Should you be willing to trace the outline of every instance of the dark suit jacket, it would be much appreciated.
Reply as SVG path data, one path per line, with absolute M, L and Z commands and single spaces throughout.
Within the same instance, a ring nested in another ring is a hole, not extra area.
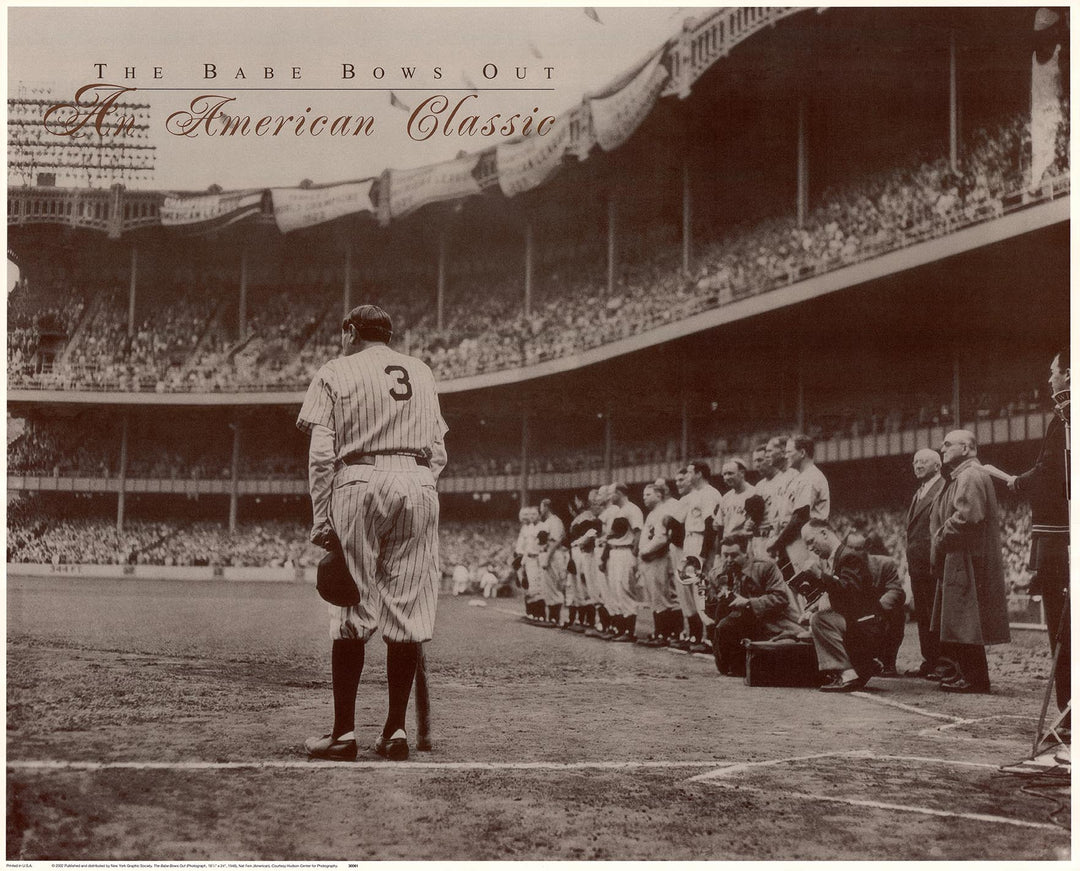
M 879 603 L 882 609 L 887 612 L 902 610 L 906 598 L 896 562 L 892 557 L 872 554 L 868 556 L 869 567 L 874 580 L 875 591 L 879 598 Z
M 826 575 L 823 582 L 828 593 L 832 609 L 843 615 L 849 622 L 869 614 L 882 614 L 868 555 L 863 550 L 850 547 L 845 543 L 841 543 L 832 557 L 833 576 Z
M 930 552 L 931 546 L 929 523 L 931 506 L 945 485 L 944 478 L 939 478 L 924 496 L 916 502 L 914 498 L 907 512 L 906 541 L 906 551 L 909 574 L 914 585 L 930 579 L 932 575 L 932 565 Z

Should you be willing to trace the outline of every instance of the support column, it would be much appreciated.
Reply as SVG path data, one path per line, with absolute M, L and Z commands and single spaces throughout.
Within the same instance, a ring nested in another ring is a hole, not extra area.
M 230 426 L 233 432 L 229 514 L 229 533 L 235 532 L 237 524 L 238 514 L 239 480 L 241 417 L 237 414 Z
M 120 454 L 118 478 L 119 487 L 117 505 L 117 532 L 122 533 L 124 528 L 126 493 L 126 477 L 128 462 L 128 453 L 130 418 L 130 412 L 126 410 L 122 416 Z
M 246 246 L 242 249 L 241 257 L 240 272 L 240 282 L 238 308 L 238 339 L 242 340 L 246 338 L 247 328 L 246 304 L 248 271 L 248 250 Z
M 954 428 L 959 430 L 963 425 L 961 418 L 960 403 L 960 345 L 958 344 L 954 347 L 953 358 L 952 404 Z
M 682 167 L 682 270 L 684 274 L 689 274 L 691 266 L 692 244 L 692 207 L 689 158 L 684 155 Z
M 527 407 L 523 406 L 522 411 L 521 469 L 519 490 L 520 494 L 520 507 L 525 508 L 528 504 L 528 496 L 529 476 L 528 472 L 529 452 L 529 413 Z
M 795 410 L 796 424 L 796 428 L 799 433 L 805 433 L 805 397 L 804 378 L 803 351 L 800 343 L 797 349 L 796 356 L 796 405 Z
M 950 32 L 949 43 L 949 156 L 950 168 L 954 174 L 959 172 L 958 132 L 957 63 L 956 34 L 954 29 Z
M 531 221 L 527 221 L 525 227 L 525 263 L 524 286 L 524 315 L 530 314 L 531 308 L 532 293 L 533 235 L 533 226 Z
M 137 276 L 138 256 L 138 249 L 133 245 L 132 249 L 129 290 L 128 325 L 128 337 L 134 336 L 135 331 L 136 301 Z
M 352 308 L 351 277 L 352 273 L 352 246 L 350 242 L 346 242 L 343 287 L 343 312 L 342 316 L 343 320 L 347 318 Z
M 798 106 L 797 135 L 797 190 L 796 203 L 797 225 L 800 229 L 804 227 L 808 210 L 808 171 L 806 122 L 807 108 L 807 100 L 805 96 L 800 96 Z
M 686 464 L 689 460 L 689 431 L 690 427 L 689 418 L 689 400 L 685 386 L 682 391 L 681 402 L 681 433 L 680 456 L 681 463 Z
M 604 470 L 606 483 L 611 483 L 613 471 L 613 417 L 611 409 L 611 403 L 606 403 L 604 415 Z
M 444 308 L 446 273 L 446 253 L 447 245 L 446 230 L 444 226 L 440 231 L 438 243 L 437 295 L 436 300 L 436 316 L 437 330 L 442 331 L 444 327 Z M 531 275 L 531 263 L 530 256 L 527 252 L 526 259 L 526 266 L 527 276 Z M 526 279 L 527 285 L 531 282 L 528 276 Z
M 616 262 L 617 253 L 616 242 L 616 231 L 617 207 L 614 193 L 609 193 L 607 204 L 607 259 L 608 263 L 607 292 L 609 296 L 613 296 L 615 288 Z

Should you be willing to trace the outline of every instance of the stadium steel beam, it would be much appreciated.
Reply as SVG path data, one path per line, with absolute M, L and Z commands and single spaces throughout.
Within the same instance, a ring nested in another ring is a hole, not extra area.
M 962 428 L 962 417 L 960 407 L 960 375 L 961 353 L 961 344 L 957 342 L 953 350 L 953 364 L 952 397 L 953 419 L 954 427 L 958 429 Z
M 613 464 L 613 422 L 612 407 L 610 401 L 605 405 L 604 418 L 604 469 L 605 481 L 611 482 Z
M 444 326 L 444 311 L 447 251 L 447 231 L 444 224 L 440 229 L 438 243 L 437 281 L 436 296 L 436 318 L 437 330 L 441 332 Z M 527 254 L 527 275 L 530 271 Z
M 957 62 L 956 34 L 955 30 L 951 30 L 949 37 L 949 144 L 950 168 L 953 173 L 959 173 L 958 136 Z
M 801 433 L 805 432 L 805 388 L 804 365 L 804 357 L 801 340 L 796 348 L 796 403 L 795 412 L 797 432 Z
M 806 96 L 802 95 L 799 99 L 797 114 L 797 186 L 796 203 L 797 225 L 800 229 L 804 228 L 808 207 L 808 169 L 806 124 L 807 102 Z
M 527 405 L 523 403 L 522 410 L 521 468 L 519 489 L 520 493 L 520 507 L 525 508 L 528 504 L 528 488 L 529 484 L 528 475 L 529 441 L 529 414 Z
M 531 220 L 527 220 L 525 224 L 524 274 L 524 294 L 523 309 L 525 315 L 529 315 L 531 310 L 533 265 L 533 225 Z
M 692 226 L 692 209 L 690 171 L 688 155 L 684 152 L 682 164 L 682 269 L 685 274 L 690 274 Z
M 609 298 L 614 294 L 615 284 L 616 258 L 616 228 L 617 210 L 615 194 L 613 191 L 608 193 L 607 206 L 607 290 Z
M 130 415 L 130 410 L 125 409 L 121 419 L 121 437 L 118 479 L 117 522 L 117 533 L 123 533 L 125 513 L 126 480 L 128 461 L 128 450 Z
M 238 413 L 230 425 L 233 432 L 232 456 L 231 469 L 229 515 L 229 530 L 231 534 L 236 531 L 238 516 L 239 478 L 241 419 Z
M 352 252 L 352 246 L 350 241 L 346 240 L 345 245 L 345 259 L 343 289 L 343 312 L 342 316 L 343 320 L 347 318 L 352 308 L 351 296 Z
M 239 296 L 238 305 L 238 339 L 242 340 L 246 337 L 247 327 L 246 321 L 248 266 L 248 247 L 244 245 L 241 252 Z
M 136 300 L 137 275 L 138 259 L 138 246 L 132 245 L 131 260 L 129 290 L 128 323 L 127 335 L 130 337 L 134 336 L 135 330 Z

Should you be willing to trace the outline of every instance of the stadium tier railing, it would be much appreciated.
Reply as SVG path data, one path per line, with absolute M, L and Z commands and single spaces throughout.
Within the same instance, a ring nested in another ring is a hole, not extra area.
M 120 493 L 121 485 L 126 494 L 231 495 L 233 486 L 230 477 L 200 478 L 128 478 L 75 475 L 9 474 L 7 480 L 8 492 Z M 828 464 L 912 454 L 922 448 L 938 448 L 950 426 L 911 428 L 897 432 L 850 437 L 836 437 L 819 443 L 815 451 L 820 463 Z M 530 472 L 527 477 L 528 488 L 534 491 L 552 491 L 590 488 L 616 480 L 631 484 L 642 484 L 661 477 L 672 478 L 682 463 L 676 460 L 614 467 L 609 471 L 598 469 L 563 472 Z M 1008 417 L 973 421 L 963 425 L 976 434 L 979 445 L 1003 444 L 1041 440 L 1051 413 L 1028 412 Z M 521 474 L 454 475 L 452 462 L 440 480 L 440 490 L 445 493 L 516 492 L 521 486 Z M 236 484 L 239 496 L 308 496 L 307 479 L 241 477 Z

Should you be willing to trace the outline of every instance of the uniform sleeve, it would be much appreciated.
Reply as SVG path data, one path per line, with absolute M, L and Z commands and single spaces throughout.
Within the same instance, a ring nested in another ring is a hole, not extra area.
M 337 394 L 333 376 L 333 370 L 324 365 L 317 373 L 307 391 L 296 425 L 301 430 L 310 434 L 314 425 L 318 424 L 334 431 L 333 406 Z
M 797 511 L 801 508 L 811 508 L 813 504 L 813 495 L 812 488 L 808 479 L 804 475 L 799 475 L 792 479 L 789 486 L 789 500 L 792 512 Z

